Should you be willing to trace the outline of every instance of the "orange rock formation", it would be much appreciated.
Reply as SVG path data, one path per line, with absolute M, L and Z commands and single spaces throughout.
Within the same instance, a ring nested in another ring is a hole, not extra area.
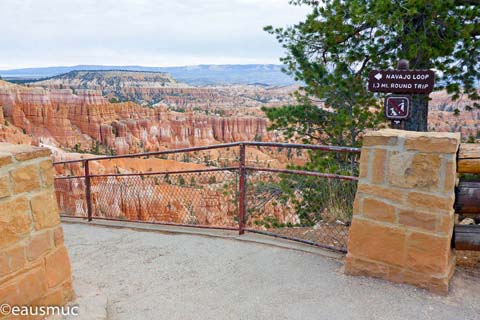
M 256 137 L 271 137 L 266 129 L 267 119 L 255 117 L 225 117 L 173 112 L 163 107 L 153 108 L 145 108 L 131 102 L 121 103 L 110 103 L 96 91 L 88 90 L 79 90 L 74 95 L 70 89 L 51 89 L 29 88 L 0 81 L 0 105 L 4 107 L 1 115 L 13 125 L 36 137 L 41 142 L 66 148 L 92 149 L 93 141 L 97 141 L 106 149 L 113 150 L 119 154 L 148 150 L 185 147 L 246 140 L 252 140 Z

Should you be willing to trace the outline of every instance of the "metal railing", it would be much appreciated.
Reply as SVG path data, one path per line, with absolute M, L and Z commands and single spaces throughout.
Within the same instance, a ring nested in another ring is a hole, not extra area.
M 134 154 L 96 157 L 54 163 L 56 169 L 55 188 L 61 215 L 85 218 L 89 221 L 96 219 L 118 220 L 192 227 L 237 230 L 242 235 L 245 231 L 269 235 L 345 252 L 352 207 L 355 193 L 360 149 L 356 148 L 299 144 L 256 142 L 239 142 L 225 144 Z M 127 164 L 117 162 L 135 158 L 151 167 L 141 172 L 135 165 L 125 172 Z M 326 172 L 318 172 L 318 168 L 306 168 L 308 160 L 313 157 L 319 157 L 328 163 L 321 168 Z M 173 168 L 153 170 L 158 163 L 166 163 L 157 160 L 175 160 L 167 163 L 173 166 L 183 162 L 179 169 Z

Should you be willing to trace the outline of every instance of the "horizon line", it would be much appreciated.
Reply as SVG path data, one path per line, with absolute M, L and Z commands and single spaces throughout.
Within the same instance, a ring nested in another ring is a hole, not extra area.
M 278 63 L 237 63 L 217 64 L 201 63 L 203 64 L 181 65 L 154 66 L 150 65 L 121 65 L 87 64 L 63 65 L 36 66 L 28 67 L 22 67 L 3 69 L 5 68 L 0 68 L 0 71 L 12 71 L 30 69 L 36 69 L 59 68 L 63 68 L 84 67 L 88 66 L 93 67 L 129 67 L 134 68 L 132 67 L 149 68 L 177 68 L 188 67 L 211 66 L 235 66 L 239 65 L 244 66 L 265 65 L 270 66 L 284 66 L 284 64 Z

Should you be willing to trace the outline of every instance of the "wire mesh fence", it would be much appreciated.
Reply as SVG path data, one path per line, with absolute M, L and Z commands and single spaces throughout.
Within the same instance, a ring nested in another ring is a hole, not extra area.
M 351 221 L 353 204 L 356 190 L 356 180 L 344 180 L 319 176 L 288 173 L 279 173 L 265 172 L 260 170 L 248 170 L 247 181 L 247 206 L 246 225 L 247 229 L 266 232 L 285 237 L 308 241 L 326 247 L 346 250 L 349 226 Z
M 95 219 L 108 219 L 228 229 L 264 233 L 313 244 L 345 252 L 356 187 L 356 175 L 358 171 L 358 149 L 350 148 L 254 142 L 245 142 L 132 155 L 102 157 L 56 163 L 57 173 L 55 184 L 60 210 L 65 215 Z
M 80 217 L 87 217 L 88 213 L 86 195 L 85 181 L 85 177 L 58 177 L 54 179 L 54 184 L 57 201 L 59 209 L 62 214 L 71 216 Z
M 238 173 L 234 170 L 228 171 L 222 170 L 203 171 L 141 175 L 117 175 L 91 176 L 91 193 L 93 217 L 100 217 L 136 221 L 143 221 L 173 224 L 225 227 L 234 227 L 238 225 L 236 184 L 238 183 Z

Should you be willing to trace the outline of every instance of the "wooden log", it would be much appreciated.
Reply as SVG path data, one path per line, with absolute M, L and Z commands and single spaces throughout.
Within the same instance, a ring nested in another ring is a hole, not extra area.
M 480 251 L 480 225 L 455 225 L 454 234 L 454 245 L 456 250 L 463 250 Z
M 457 173 L 465 173 L 480 174 L 480 144 L 470 144 L 464 143 L 466 144 L 461 144 L 458 153 Z
M 454 207 L 456 213 L 465 214 L 480 214 L 480 181 L 461 181 L 456 188 L 455 204 Z

